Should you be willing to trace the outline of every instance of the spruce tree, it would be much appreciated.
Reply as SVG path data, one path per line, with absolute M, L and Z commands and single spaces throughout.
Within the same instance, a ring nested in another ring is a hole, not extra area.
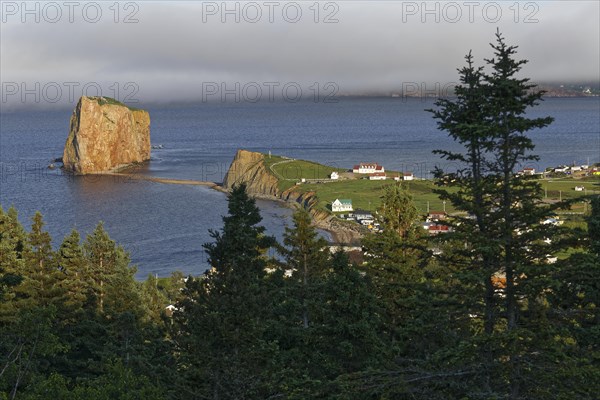
M 43 218 L 39 211 L 33 215 L 31 230 L 28 235 L 29 245 L 24 255 L 26 266 L 25 278 L 21 286 L 23 293 L 27 293 L 30 297 L 35 298 L 37 303 L 42 306 L 46 306 L 51 304 L 58 305 L 62 303 L 64 294 L 59 283 L 60 276 L 56 264 L 55 256 L 51 244 L 51 238 L 48 232 L 43 230 L 44 225 Z
M 127 269 L 128 263 L 128 258 L 109 236 L 105 230 L 102 221 L 96 227 L 92 234 L 88 235 L 84 244 L 84 253 L 87 259 L 89 268 L 89 274 L 91 278 L 90 293 L 96 308 L 100 313 L 104 313 L 108 290 L 115 280 L 117 275 L 117 271 L 122 271 Z
M 590 252 L 600 257 L 600 196 L 595 196 L 590 199 L 591 207 L 591 211 L 589 216 L 587 219 L 589 246 Z
M 0 206 L 0 321 L 11 318 L 14 314 L 15 302 L 19 302 L 20 300 L 14 290 L 22 281 L 25 270 L 25 261 L 22 254 L 27 247 L 27 234 L 18 220 L 18 215 L 16 210 L 13 206 L 6 212 Z
M 527 135 L 530 130 L 545 128 L 553 121 L 551 117 L 531 118 L 526 115 L 530 108 L 538 105 L 543 93 L 526 79 L 517 77 L 526 60 L 515 60 L 516 47 L 507 45 L 501 34 L 497 32 L 495 44 L 491 44 L 495 56 L 487 61 L 490 72 L 474 67 L 471 55 L 467 55 L 467 66 L 460 71 L 461 83 L 456 89 L 456 99 L 442 99 L 437 102 L 438 109 L 432 111 L 440 129 L 447 131 L 451 137 L 463 145 L 464 152 L 438 151 L 446 160 L 457 161 L 465 167 L 456 171 L 437 170 L 436 175 L 441 186 L 437 193 L 467 215 L 456 215 L 450 223 L 455 232 L 444 239 L 452 244 L 440 258 L 452 275 L 454 301 L 464 306 L 464 320 L 471 320 L 473 337 L 464 339 L 475 342 L 481 350 L 480 357 L 474 356 L 472 363 L 482 362 L 488 372 L 482 375 L 480 383 L 486 396 L 504 396 L 513 400 L 534 394 L 538 387 L 532 383 L 531 366 L 543 358 L 534 356 L 549 343 L 538 326 L 549 314 L 544 302 L 548 287 L 547 277 L 552 268 L 550 256 L 556 253 L 564 231 L 541 222 L 554 214 L 554 207 L 543 204 L 540 184 L 517 173 L 517 169 L 539 159 L 531 153 L 535 145 Z M 484 334 L 478 335 L 479 320 Z
M 90 275 L 88 261 L 85 257 L 79 233 L 74 228 L 69 235 L 65 237 L 57 252 L 57 262 L 59 271 L 62 275 L 61 284 L 66 294 L 64 305 L 65 310 L 70 317 L 75 317 L 75 314 L 82 309 L 88 300 L 88 292 L 90 289 L 92 278 Z
M 293 216 L 294 228 L 285 228 L 284 243 L 289 248 L 283 252 L 286 258 L 286 267 L 292 271 L 293 290 L 297 297 L 301 308 L 301 319 L 303 328 L 308 328 L 310 323 L 309 311 L 310 303 L 315 303 L 315 283 L 322 278 L 328 259 L 327 241 L 323 238 L 319 236 L 316 230 L 311 224 L 311 216 L 305 209 L 298 209 Z
M 270 310 L 270 299 L 266 282 L 266 263 L 265 252 L 273 243 L 273 239 L 264 235 L 265 228 L 259 225 L 262 219 L 254 200 L 247 195 L 245 184 L 233 188 L 228 200 L 228 215 L 223 218 L 223 227 L 221 231 L 209 231 L 215 242 L 204 244 L 211 268 L 200 278 L 189 278 L 184 293 L 186 297 L 178 305 L 179 312 L 174 314 L 177 343 L 180 349 L 180 365 L 186 391 L 183 396 L 189 398 L 211 396 L 216 399 L 235 398 L 239 399 L 268 397 L 265 379 L 273 358 L 271 350 L 273 345 L 265 340 Z
M 378 210 L 377 217 L 383 232 L 369 234 L 363 240 L 363 248 L 365 255 L 365 263 L 363 267 L 372 281 L 378 297 L 385 307 L 386 332 L 393 343 L 399 339 L 399 332 L 411 313 L 411 303 L 415 295 L 418 283 L 423 279 L 423 267 L 427 262 L 425 255 L 425 245 L 422 234 L 423 229 L 418 224 L 419 215 L 410 195 L 400 184 L 393 184 L 385 187 L 381 205 Z

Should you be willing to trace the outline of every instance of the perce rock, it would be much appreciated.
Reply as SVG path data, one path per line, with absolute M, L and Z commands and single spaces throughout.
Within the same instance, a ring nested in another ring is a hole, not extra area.
M 79 101 L 73 112 L 70 122 L 70 131 L 65 146 L 62 160 L 65 170 L 78 174 L 102 173 L 115 170 L 131 164 L 145 161 L 150 159 L 150 118 L 148 112 L 131 108 L 110 98 L 102 97 L 89 97 L 83 96 Z

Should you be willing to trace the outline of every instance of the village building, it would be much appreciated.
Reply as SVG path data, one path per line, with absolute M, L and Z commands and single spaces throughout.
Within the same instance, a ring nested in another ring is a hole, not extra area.
M 330 175 L 330 179 L 334 180 L 338 180 L 339 178 L 339 174 L 335 171 L 333 171 Z
M 444 234 L 450 232 L 450 227 L 446 225 L 431 225 L 429 226 L 428 227 L 428 231 L 429 235 L 433 235 L 432 236 L 440 234 Z
M 348 199 L 337 199 L 333 202 L 332 203 L 331 208 L 333 212 L 340 212 L 353 211 L 352 202 L 352 200 Z
M 371 173 L 369 176 L 369 180 L 386 180 L 387 178 L 385 172 L 374 172 L 376 173 Z
M 414 180 L 414 176 L 412 172 L 407 172 L 403 173 L 403 180 L 405 181 L 409 181 Z
M 382 173 L 386 171 L 385 170 L 383 166 L 376 163 L 361 163 L 353 166 L 353 173 L 366 174 L 378 173 Z
M 448 214 L 444 211 L 430 211 L 427 218 L 429 222 L 430 221 L 442 221 L 446 219 L 447 215 Z
M 353 214 L 354 218 L 358 221 L 367 220 L 374 220 L 374 218 L 371 212 L 359 209 L 357 209 Z
M 535 168 L 525 168 L 520 172 L 524 175 L 535 175 L 536 171 Z

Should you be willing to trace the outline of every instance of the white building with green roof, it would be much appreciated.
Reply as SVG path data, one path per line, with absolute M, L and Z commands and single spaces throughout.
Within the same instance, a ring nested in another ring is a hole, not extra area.
M 352 202 L 352 200 L 348 199 L 337 199 L 333 202 L 332 203 L 331 208 L 333 212 L 340 212 L 353 211 Z

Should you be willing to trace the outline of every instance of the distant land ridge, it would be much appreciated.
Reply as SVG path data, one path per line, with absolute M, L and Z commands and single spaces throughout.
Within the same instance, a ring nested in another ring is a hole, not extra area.
M 149 160 L 151 148 L 150 143 L 150 117 L 147 111 L 130 107 L 111 98 L 105 97 L 90 97 L 84 96 L 79 99 L 70 120 L 70 130 L 65 146 L 62 159 L 65 170 L 77 174 L 90 174 L 114 171 L 132 164 Z

